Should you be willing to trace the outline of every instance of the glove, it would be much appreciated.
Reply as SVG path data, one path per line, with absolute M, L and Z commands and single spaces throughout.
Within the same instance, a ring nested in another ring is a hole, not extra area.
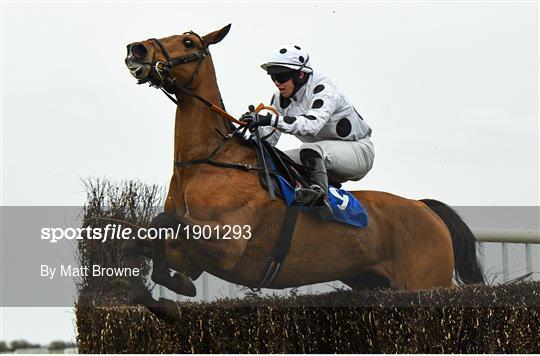
M 240 120 L 246 123 L 249 127 L 270 126 L 272 125 L 273 114 L 269 113 L 267 115 L 263 115 L 251 112 L 247 112 L 241 116 Z

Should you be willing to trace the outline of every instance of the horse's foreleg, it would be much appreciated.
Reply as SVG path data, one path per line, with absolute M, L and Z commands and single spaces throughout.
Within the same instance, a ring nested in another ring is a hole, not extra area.
M 176 272 L 171 276 L 169 270 L 169 266 L 166 261 L 165 246 L 165 241 L 158 239 L 152 242 L 152 254 L 153 268 L 151 277 L 154 282 L 163 286 L 178 294 L 194 297 L 196 294 L 196 289 L 191 279 L 182 273 Z
M 140 277 L 130 276 L 129 280 L 132 296 L 132 302 L 134 303 L 143 305 L 158 317 L 163 320 L 169 322 L 177 322 L 180 318 L 180 314 L 176 303 L 163 297 L 156 301 L 152 296 L 150 292 L 143 283 Z M 127 265 L 131 267 L 135 267 L 140 253 L 136 240 L 127 240 L 122 247 L 122 254 Z
M 151 279 L 156 283 L 164 286 L 174 292 L 178 294 L 194 297 L 196 294 L 196 289 L 190 278 L 181 273 L 175 272 L 171 277 L 166 258 L 166 241 L 159 238 L 152 241 L 152 256 L 153 266 Z M 151 228 L 171 228 L 176 229 L 180 223 L 178 221 L 173 215 L 165 213 L 161 213 L 152 220 Z
M 150 293 L 142 281 L 139 276 L 130 276 L 128 278 L 132 295 L 132 301 L 135 303 L 139 303 L 145 305 L 150 303 L 153 299 Z M 131 268 L 135 268 L 138 264 L 139 251 L 136 240 L 128 240 L 123 243 L 122 248 L 122 255 L 127 266 Z

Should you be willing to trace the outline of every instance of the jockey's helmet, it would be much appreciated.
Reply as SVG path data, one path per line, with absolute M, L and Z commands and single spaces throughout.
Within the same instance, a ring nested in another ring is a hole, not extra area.
M 260 66 L 269 74 L 279 74 L 288 71 L 302 71 L 306 73 L 312 73 L 311 63 L 309 58 L 309 54 L 296 45 L 286 44 L 275 48 L 269 55 L 266 62 Z

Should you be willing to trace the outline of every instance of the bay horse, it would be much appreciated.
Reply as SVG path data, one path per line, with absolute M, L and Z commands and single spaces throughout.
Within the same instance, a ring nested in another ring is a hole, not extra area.
M 285 218 L 287 208 L 282 200 L 272 200 L 261 186 L 257 170 L 237 169 L 240 161 L 244 167 L 257 166 L 256 151 L 231 132 L 235 130 L 224 110 L 209 47 L 221 41 L 229 31 L 230 25 L 201 37 L 192 31 L 177 35 L 131 43 L 127 47 L 126 64 L 132 75 L 142 83 L 147 82 L 161 89 L 177 103 L 174 136 L 174 168 L 164 206 L 164 212 L 155 218 L 151 226 L 176 228 L 181 238 L 129 241 L 124 246 L 124 257 L 131 263 L 140 252 L 153 260 L 152 279 L 179 294 L 194 296 L 196 292 L 193 282 L 204 271 L 232 283 L 256 288 L 264 277 L 265 268 Z M 295 224 L 288 253 L 278 273 L 266 288 L 280 289 L 338 280 L 356 290 L 375 288 L 394 288 L 402 290 L 414 290 L 453 286 L 453 270 L 459 283 L 483 283 L 484 279 L 476 257 L 475 238 L 458 214 L 445 204 L 434 200 L 413 200 L 380 191 L 354 191 L 354 196 L 365 206 L 369 219 L 367 227 L 359 228 L 336 222 L 326 222 L 300 210 Z M 141 281 L 135 278 L 131 280 L 134 301 L 144 305 L 161 318 L 172 322 L 180 319 L 176 303 L 163 298 L 155 300 Z M 219 235 L 232 226 L 249 227 L 249 238 L 220 239 Z M 194 239 L 189 236 L 196 228 L 206 226 L 211 233 L 207 238 Z M 207 159 L 212 153 L 214 162 L 232 162 L 230 166 L 213 164 Z M 177 272 L 172 277 L 169 268 Z

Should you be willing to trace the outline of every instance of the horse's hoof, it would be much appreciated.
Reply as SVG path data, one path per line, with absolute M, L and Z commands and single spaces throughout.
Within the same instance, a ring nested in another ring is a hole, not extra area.
M 177 303 L 170 300 L 164 298 L 160 298 L 156 304 L 156 307 L 152 310 L 159 318 L 167 323 L 172 324 L 177 323 L 180 319 L 180 312 Z
M 196 288 L 191 279 L 182 274 L 175 272 L 172 277 L 166 274 L 161 274 L 157 273 L 152 275 L 152 280 L 157 284 L 161 285 L 178 294 L 187 296 L 192 297 L 196 296 Z
M 196 288 L 191 279 L 187 277 L 182 274 L 176 273 L 175 272 L 171 278 L 171 279 L 175 281 L 175 283 L 179 282 L 178 283 L 181 287 L 182 292 L 178 293 L 189 297 L 195 297 L 196 295 Z

